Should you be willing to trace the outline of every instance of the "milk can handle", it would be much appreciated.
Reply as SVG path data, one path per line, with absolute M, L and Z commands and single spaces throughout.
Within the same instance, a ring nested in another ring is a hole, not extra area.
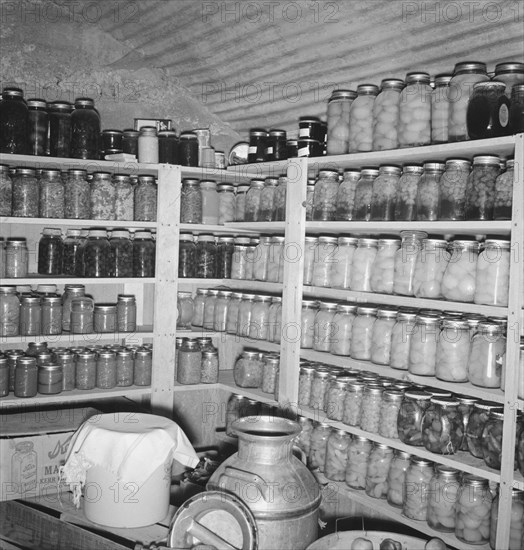
M 293 454 L 299 458 L 306 466 L 307 464 L 307 456 L 305 452 L 299 446 L 295 445 L 292 448 Z
M 257 474 L 238 469 L 232 466 L 227 466 L 219 476 L 218 483 L 220 486 L 220 479 L 228 477 L 234 479 L 238 479 L 245 482 L 255 484 L 266 502 L 269 501 L 271 496 L 269 492 L 270 488 L 265 480 Z

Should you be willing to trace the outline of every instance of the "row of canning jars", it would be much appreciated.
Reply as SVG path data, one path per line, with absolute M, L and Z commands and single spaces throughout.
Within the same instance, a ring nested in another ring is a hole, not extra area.
M 483 243 L 473 240 L 455 240 L 449 242 L 443 239 L 429 239 L 424 231 L 401 231 L 401 240 L 388 238 L 384 239 L 322 236 L 318 237 L 306 236 L 305 241 L 304 264 L 304 285 L 348 289 L 356 291 L 401 295 L 500 306 L 507 306 L 508 302 L 511 241 L 496 239 L 487 239 Z
M 302 313 L 299 335 L 302 348 L 320 351 L 408 371 L 412 374 L 422 376 L 434 376 L 441 380 L 452 382 L 468 382 L 481 387 L 498 388 L 502 386 L 505 367 L 506 339 L 506 320 L 501 318 L 484 318 L 477 314 L 464 317 L 459 313 L 406 309 L 395 310 L 385 306 L 342 304 L 304 300 L 302 304 Z
M 239 394 L 232 393 L 228 400 L 226 408 L 225 429 L 226 435 L 236 438 L 238 437 L 237 433 L 233 430 L 232 425 L 235 420 L 248 416 L 254 416 L 258 417 L 264 415 L 278 415 L 277 410 L 273 407 L 266 403 L 262 403 Z
M 141 230 L 131 233 L 127 230 L 115 229 L 109 232 L 105 229 L 93 228 L 88 230 L 68 229 L 64 239 L 59 228 L 45 228 L 38 245 L 38 258 L 37 262 L 38 274 L 45 275 L 62 275 L 82 277 L 154 277 L 155 271 L 156 243 L 150 230 Z M 25 238 L 8 238 L 6 245 L 6 277 L 26 277 L 28 269 L 28 252 Z
M 61 296 L 51 289 L 54 285 L 39 285 L 47 289 L 42 293 L 18 294 L 15 286 L 0 286 L 0 336 L 18 336 L 58 335 L 65 331 L 77 334 L 106 333 L 124 333 L 136 331 L 136 301 L 133 295 L 118 294 L 117 303 L 95 303 L 92 297 L 86 295 L 83 285 L 66 285 L 65 293 Z
M 263 340 L 280 343 L 282 336 L 281 323 L 282 313 L 282 300 L 281 296 L 257 295 L 249 293 L 236 292 L 226 289 L 197 289 L 194 300 L 190 292 L 178 292 L 178 307 L 179 315 L 177 323 L 178 328 L 202 327 L 207 330 L 230 333 L 256 340 Z
M 110 389 L 116 387 L 127 387 L 132 385 L 147 386 L 151 385 L 152 359 L 152 347 L 149 343 L 142 346 L 99 345 L 70 348 L 49 348 L 46 342 L 32 342 L 26 351 L 18 349 L 7 350 L 4 354 L 0 353 L 0 396 L 4 397 L 12 393 L 17 397 L 32 397 L 38 394 L 57 394 L 63 391 L 102 389 Z
M 311 219 L 321 221 L 344 221 L 349 220 L 372 221 L 410 221 L 511 219 L 514 172 L 514 159 L 505 161 L 494 155 L 474 156 L 472 164 L 469 160 L 456 158 L 442 162 L 427 162 L 422 165 L 408 164 L 401 167 L 389 165 L 359 170 L 346 170 L 342 176 L 335 170 L 320 170 L 313 189 Z
M 203 235 L 194 236 L 182 233 L 180 237 L 178 277 L 183 278 L 221 278 L 241 280 L 256 280 L 272 282 L 282 282 L 285 261 L 284 254 L 285 250 L 284 237 L 277 236 L 273 237 L 266 236 L 256 237 L 238 237 Z
M 351 435 L 340 429 L 332 429 L 328 423 L 314 423 L 309 419 L 301 417 L 299 421 L 303 428 L 296 441 L 298 445 L 307 455 L 309 467 L 324 474 L 327 479 L 346 483 L 351 489 L 364 490 L 369 497 L 387 500 L 388 504 L 401 510 L 405 517 L 418 521 L 426 521 L 431 528 L 444 533 L 454 533 L 458 539 L 468 544 L 485 544 L 490 543 L 492 550 L 496 550 L 495 544 L 498 519 L 498 493 L 492 493 L 488 480 L 429 461 L 372 441 L 362 436 Z M 520 550 L 524 541 L 524 491 L 512 489 L 512 499 L 509 550 Z
M 490 84 L 485 63 L 471 62 L 460 62 L 455 65 L 453 75 L 439 74 L 434 78 L 434 89 L 430 84 L 430 74 L 420 71 L 407 73 L 405 80 L 388 78 L 382 80 L 380 88 L 372 84 L 360 84 L 356 90 L 335 90 L 328 103 L 327 114 L 327 154 L 331 155 L 418 146 L 509 134 L 522 131 L 522 107 L 524 103 L 521 86 L 524 82 L 524 64 L 517 62 L 498 63 L 495 69 L 495 80 L 503 84 Z M 510 117 L 493 116 L 500 106 L 499 97 L 504 94 L 508 97 L 512 96 L 513 109 Z M 484 124 L 468 124 L 468 107 L 473 94 L 477 97 L 470 114 L 473 120 L 474 111 L 483 113 Z
M 54 169 L 11 168 L 7 165 L 0 165 L 0 216 L 29 217 L 68 219 L 138 221 L 156 221 L 157 203 L 157 186 L 154 176 L 147 175 L 131 176 L 124 174 L 112 174 L 108 172 L 95 172 L 89 175 L 86 170 L 70 169 L 66 172 Z
M 279 367 L 280 362 L 279 355 L 272 353 L 262 353 L 255 350 L 243 350 L 240 356 L 236 359 L 233 370 L 234 380 L 237 386 L 244 388 L 259 388 L 265 393 L 271 394 L 278 400 Z
M 252 179 L 250 185 L 240 185 L 236 187 L 230 184 L 218 184 L 212 180 L 202 180 L 186 178 L 182 182 L 180 223 L 189 223 L 215 225 L 235 221 L 247 221 L 251 222 L 264 221 L 283 221 L 285 217 L 285 206 L 287 186 L 287 178 L 283 177 L 278 178 L 268 177 L 264 179 Z
M 186 385 L 197 384 L 201 383 L 206 384 L 218 383 L 219 363 L 219 358 L 217 349 L 213 346 L 212 339 L 205 337 L 201 337 L 194 339 L 182 337 L 176 339 L 176 381 L 181 384 Z

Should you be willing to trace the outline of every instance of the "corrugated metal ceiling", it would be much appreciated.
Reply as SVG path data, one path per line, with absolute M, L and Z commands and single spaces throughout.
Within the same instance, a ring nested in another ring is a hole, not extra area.
M 423 69 L 433 74 L 452 71 L 455 61 L 468 59 L 485 61 L 492 71 L 496 62 L 508 59 L 522 60 L 524 50 L 522 17 L 523 3 L 515 0 L 421 2 L 393 0 L 350 0 L 230 2 L 195 0 L 135 0 L 115 19 L 112 3 L 100 2 L 100 7 L 113 13 L 102 19 L 104 29 L 117 39 L 132 47 L 132 52 L 113 64 L 112 69 L 146 67 L 165 69 L 169 78 L 186 88 L 213 112 L 244 135 L 254 126 L 296 129 L 298 117 L 305 114 L 324 116 L 326 99 L 334 87 L 355 88 L 358 83 L 369 82 L 378 83 L 386 76 L 403 77 L 408 70 Z

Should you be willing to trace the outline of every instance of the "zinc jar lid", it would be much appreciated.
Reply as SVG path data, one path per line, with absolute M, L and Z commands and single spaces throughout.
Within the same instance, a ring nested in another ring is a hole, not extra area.
M 467 72 L 479 72 L 486 73 L 487 69 L 485 62 L 468 61 L 463 62 L 455 63 L 454 71 L 454 75 Z
M 334 90 L 332 93 L 331 97 L 329 98 L 329 102 L 334 100 L 343 99 L 355 99 L 358 95 L 359 94 L 355 91 L 351 90 L 346 90 L 340 89 L 342 90 Z
M 94 100 L 91 98 L 76 98 L 74 103 L 76 108 L 77 107 L 94 107 Z
M 36 171 L 35 169 L 22 167 L 23 168 L 16 168 L 16 174 L 19 175 L 36 176 Z
M 250 129 L 249 134 L 254 137 L 266 137 L 268 136 L 268 132 L 264 129 L 258 128 L 252 128 L 254 129 Z
M 193 132 L 182 132 L 180 135 L 180 139 L 183 140 L 198 140 L 198 136 Z
M 377 85 L 373 84 L 361 84 L 357 86 L 357 91 L 358 95 L 374 95 L 376 96 L 379 92 L 379 88 Z
M 378 176 L 379 172 L 379 169 L 375 168 L 363 168 L 361 171 L 361 176 L 374 176 L 374 177 Z
M 153 126 L 142 126 L 140 129 L 140 136 L 147 136 L 156 137 L 157 135 L 157 128 Z
M 269 132 L 269 136 L 272 137 L 284 137 L 285 139 L 286 135 L 287 135 L 285 130 L 275 129 L 271 129 Z
M 26 101 L 29 108 L 41 108 L 45 109 L 47 105 L 45 100 L 39 99 L 30 99 Z
M 414 71 L 415 72 L 410 72 L 406 74 L 406 80 L 405 78 L 406 85 L 417 83 L 424 84 L 428 84 L 429 86 L 430 81 L 430 77 L 429 73 L 424 72 L 420 72 Z
M 373 307 L 358 307 L 357 310 L 357 315 L 376 315 L 377 311 L 377 308 Z
M 424 171 L 444 171 L 445 169 L 445 164 L 440 162 L 427 162 L 423 164 L 424 168 Z
M 381 81 L 381 90 L 385 90 L 388 89 L 400 91 L 404 88 L 404 81 L 400 79 L 390 78 L 386 78 Z
M 495 76 L 500 74 L 515 73 L 524 73 L 524 63 L 520 62 L 502 62 L 495 65 Z
M 7 87 L 3 89 L 2 93 L 2 97 L 9 98 L 7 97 L 12 97 L 23 98 L 23 90 L 19 88 L 13 87 Z
M 90 229 L 89 232 L 89 237 L 106 238 L 107 236 L 107 231 L 103 229 Z
M 54 111 L 63 111 L 70 112 L 73 110 L 73 106 L 70 102 L 62 101 L 56 101 L 47 104 L 48 109 Z
M 389 165 L 383 165 L 379 167 L 379 174 L 388 174 L 395 175 L 399 176 L 401 172 L 401 168 L 397 166 Z
M 441 86 L 447 86 L 451 80 L 452 79 L 452 75 L 451 74 L 447 74 L 441 73 L 443 74 L 437 74 L 434 79 L 434 82 L 436 87 Z

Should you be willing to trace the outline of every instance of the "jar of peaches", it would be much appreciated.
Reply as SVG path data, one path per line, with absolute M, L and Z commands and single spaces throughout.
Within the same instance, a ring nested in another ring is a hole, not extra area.
M 415 268 L 413 283 L 413 289 L 415 297 L 420 298 L 429 298 L 438 299 L 442 298 L 441 285 L 444 274 L 450 258 L 450 254 L 447 249 L 448 245 L 447 241 L 440 239 L 423 239 L 421 245 L 421 250 L 417 257 Z
M 451 255 L 442 279 L 441 290 L 443 298 L 451 301 L 472 302 L 475 296 L 477 263 L 479 247 L 478 241 L 456 240 L 451 243 L 450 248 Z

